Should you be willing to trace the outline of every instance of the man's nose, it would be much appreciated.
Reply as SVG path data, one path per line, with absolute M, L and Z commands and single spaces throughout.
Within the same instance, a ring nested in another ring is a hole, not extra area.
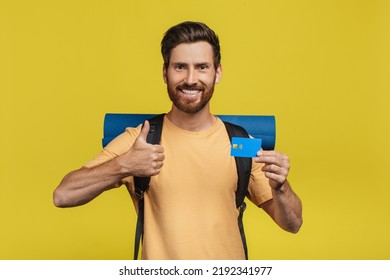
M 188 85 L 192 85 L 197 83 L 197 77 L 195 72 L 194 69 L 188 69 L 187 74 L 185 80 L 185 81 Z

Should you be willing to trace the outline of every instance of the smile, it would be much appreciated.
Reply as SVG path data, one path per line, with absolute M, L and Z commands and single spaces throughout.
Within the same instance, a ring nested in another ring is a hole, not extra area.
M 201 92 L 201 90 L 193 90 L 185 89 L 181 89 L 180 91 L 185 94 L 188 95 L 195 95 Z

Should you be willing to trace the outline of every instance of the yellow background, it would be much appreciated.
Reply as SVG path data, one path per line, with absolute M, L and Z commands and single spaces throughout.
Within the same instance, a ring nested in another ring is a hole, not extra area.
M 289 155 L 292 165 L 290 180 L 304 204 L 304 224 L 299 234 L 291 235 L 281 230 L 262 212 L 251 206 L 246 213 L 245 221 L 251 259 L 390 259 L 390 184 L 389 169 L 390 37 L 390 2 L 369 0 L 225 1 L 97 1 L 21 1 L 1 0 L 0 5 L 0 130 L 0 259 L 130 259 L 132 254 L 135 219 L 134 209 L 124 187 L 109 191 L 87 205 L 70 209 L 56 209 L 52 203 L 52 192 L 66 173 L 79 167 L 98 153 L 101 148 L 103 117 L 106 112 L 159 113 L 171 109 L 161 75 L 162 61 L 159 48 L 163 33 L 171 26 L 185 20 L 204 21 L 220 35 L 222 49 L 223 79 L 216 89 L 211 109 L 217 114 L 252 114 L 275 115 L 277 122 L 277 149 Z

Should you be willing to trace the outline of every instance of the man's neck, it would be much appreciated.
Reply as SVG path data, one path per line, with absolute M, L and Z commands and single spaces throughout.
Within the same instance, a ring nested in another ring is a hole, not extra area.
M 181 128 L 188 131 L 197 132 L 205 130 L 213 126 L 216 121 L 216 117 L 213 115 L 211 113 L 208 106 L 196 113 L 192 114 L 186 113 L 181 111 L 174 106 L 173 106 L 171 110 L 167 115 L 168 118 L 172 123 Z

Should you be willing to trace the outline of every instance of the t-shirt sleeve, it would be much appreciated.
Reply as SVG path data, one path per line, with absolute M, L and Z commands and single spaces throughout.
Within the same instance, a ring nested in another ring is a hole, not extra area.
M 99 165 L 127 152 L 131 148 L 141 131 L 142 125 L 137 126 L 139 127 L 133 128 L 126 128 L 125 132 L 119 135 L 109 143 L 103 149 L 95 158 L 84 164 L 84 167 L 90 168 Z
M 253 160 L 252 163 L 252 170 L 249 184 L 248 189 L 248 196 L 247 194 L 248 199 L 258 206 L 263 203 L 271 199 L 272 199 L 272 193 L 271 188 L 269 184 L 269 179 L 265 177 L 265 173 L 261 169 L 264 164 L 258 163 Z

